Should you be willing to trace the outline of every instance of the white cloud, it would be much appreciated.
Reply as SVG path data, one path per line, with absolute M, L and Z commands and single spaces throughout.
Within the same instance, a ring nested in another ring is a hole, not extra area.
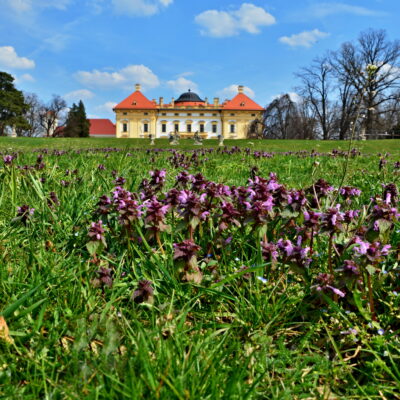
M 278 99 L 287 94 L 289 95 L 291 101 L 298 104 L 302 103 L 303 99 L 302 97 L 295 92 L 286 92 L 288 93 L 271 96 L 270 101 L 266 103 L 271 103 L 273 100 Z
M 24 57 L 19 57 L 16 52 L 14 48 L 10 46 L 0 47 L 0 66 L 7 68 L 16 69 L 31 69 L 35 67 L 35 63 L 34 61 Z
M 184 77 L 193 76 L 194 74 L 194 72 L 189 71 L 185 71 L 187 72 L 184 72 L 178 75 L 178 77 Z
M 290 92 L 288 93 L 291 100 L 292 101 L 296 103 L 301 103 L 303 100 L 303 98 L 295 92 Z
M 400 78 L 400 67 L 397 67 L 390 64 L 384 64 L 383 66 L 381 62 L 379 66 L 378 76 L 391 80 Z
M 20 84 L 24 82 L 35 82 L 35 78 L 30 74 L 27 73 L 20 76 L 18 76 L 14 75 L 14 80 L 15 84 Z
M 279 41 L 293 47 L 301 46 L 304 47 L 310 47 L 315 44 L 318 40 L 329 36 L 329 33 L 322 32 L 317 29 L 310 31 L 305 31 L 298 34 L 294 34 L 290 36 L 284 36 L 279 39 Z
M 113 112 L 113 108 L 117 105 L 117 103 L 110 101 L 96 107 L 95 106 L 95 110 L 99 112 L 100 113 L 111 113 Z
M 172 4 L 174 0 L 111 0 L 116 12 L 120 14 L 124 14 L 134 16 L 150 16 L 155 14 L 159 12 L 163 8 L 161 7 L 166 7 Z
M 323 3 L 315 4 L 311 9 L 311 14 L 315 17 L 320 18 L 336 14 L 350 14 L 360 16 L 380 16 L 385 15 L 385 13 L 378 11 L 368 9 L 364 7 L 351 5 L 343 3 L 337 2 L 332 3 Z
M 22 75 L 18 78 L 21 83 L 21 81 L 30 82 L 35 82 L 35 78 L 30 74 L 27 73 Z
M 276 19 L 263 8 L 249 3 L 243 3 L 239 9 L 234 11 L 228 11 L 208 10 L 200 14 L 195 17 L 195 22 L 201 26 L 201 34 L 214 37 L 227 37 L 236 35 L 243 31 L 253 34 L 259 34 L 261 27 L 271 25 L 275 23 Z
M 237 95 L 238 93 L 238 86 L 240 85 L 234 84 L 231 85 L 217 92 L 218 96 L 219 96 L 224 99 L 226 98 L 230 99 Z M 250 88 L 246 86 L 244 86 L 244 93 L 250 97 L 250 98 L 254 98 L 255 96 L 255 92 Z
M 90 99 L 94 97 L 94 93 L 89 90 L 85 89 L 80 89 L 68 93 L 63 96 L 65 100 L 73 101 L 86 100 Z
M 9 7 L 13 10 L 18 13 L 23 13 L 28 12 L 34 10 L 38 8 L 53 8 L 61 10 L 65 10 L 69 4 L 71 0 L 60 0 L 54 1 L 56 0 L 5 0 Z
M 60 52 L 65 49 L 69 40 L 71 39 L 71 36 L 60 33 L 44 39 L 45 46 L 55 52 Z
M 130 65 L 116 72 L 109 72 L 96 70 L 90 71 L 80 71 L 75 74 L 75 78 L 82 84 L 88 87 L 93 88 L 111 89 L 120 88 L 133 90 L 135 84 L 140 83 L 144 90 L 158 87 L 160 83 L 158 77 L 147 67 L 143 65 Z
M 180 94 L 183 92 L 187 92 L 189 88 L 192 92 L 198 92 L 198 85 L 194 82 L 185 78 L 185 77 L 181 76 L 175 80 L 170 80 L 166 82 L 167 86 L 175 92 L 175 93 Z

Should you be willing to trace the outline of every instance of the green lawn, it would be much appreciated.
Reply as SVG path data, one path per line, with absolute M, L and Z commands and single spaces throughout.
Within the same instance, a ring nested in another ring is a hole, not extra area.
M 0 138 L 0 148 L 11 149 L 48 148 L 68 149 L 73 148 L 102 147 L 135 148 L 150 148 L 148 139 L 123 139 L 101 138 L 76 139 L 74 138 Z M 314 150 L 322 152 L 328 152 L 334 149 L 343 150 L 347 150 L 349 145 L 348 141 L 330 141 L 296 140 L 225 140 L 224 144 L 228 146 L 250 147 L 251 148 L 277 152 L 283 151 Z M 355 141 L 353 146 L 363 152 L 368 153 L 380 153 L 389 152 L 395 154 L 400 154 L 400 140 L 372 140 L 368 141 Z M 186 148 L 194 149 L 200 146 L 194 146 L 192 140 L 184 139 L 175 148 Z M 167 139 L 157 139 L 154 147 L 166 148 L 170 147 Z M 218 147 L 218 141 L 216 140 L 204 140 L 204 147 Z
M 0 138 L 1 155 L 17 155 L 9 164 L 0 162 L 0 398 L 19 399 L 383 399 L 400 398 L 400 281 L 399 272 L 400 224 L 394 210 L 400 206 L 392 185 L 390 205 L 381 203 L 389 184 L 399 185 L 400 140 L 355 142 L 353 147 L 361 151 L 347 159 L 348 142 L 294 141 L 226 141 L 227 149 L 219 149 L 216 141 L 205 141 L 202 148 L 184 140 L 171 151 L 167 141 L 157 141 L 153 149 L 146 140 L 88 139 L 48 139 Z M 276 261 L 259 243 L 277 244 L 281 238 L 309 252 L 280 248 Z M 198 247 L 193 258 L 179 255 L 176 248 L 191 237 Z M 340 213 L 358 210 L 358 214 L 339 224 L 329 217 L 339 203 Z M 354 240 L 357 236 L 364 244 L 374 242 L 382 254 L 363 253 Z M 145 279 L 151 282 L 148 301 L 140 302 L 136 292 Z M 104 222 L 104 240 L 90 236 L 92 222 Z M 306 220 L 304 211 L 320 213 L 325 216 L 313 229 Z M 361 189 L 361 195 L 341 195 L 336 189 L 347 186 Z M 344 272 L 345 260 L 353 260 L 358 273 Z M 235 191 L 240 184 L 248 189 L 243 203 Z M 167 177 L 157 180 L 148 172 L 165 169 Z M 223 212 L 224 202 L 231 202 L 238 213 Z M 191 174 L 193 183 L 184 184 L 184 170 Z M 178 201 L 172 188 L 180 191 L 187 190 Z M 171 205 L 167 210 L 150 211 L 164 204 Z M 30 213 L 17 210 L 24 205 L 35 210 Z M 261 196 L 257 213 L 253 196 Z M 377 218 L 376 205 L 387 213 Z M 194 194 L 193 205 L 182 197 Z M 322 283 L 322 278 L 332 274 L 332 281 Z M 271 171 L 277 174 L 279 185 L 270 176 Z M 115 189 L 120 184 L 130 193 Z M 267 181 L 257 183 L 256 174 Z M 99 213 L 99 200 L 105 208 Z M 371 296 L 376 311 L 371 310 Z

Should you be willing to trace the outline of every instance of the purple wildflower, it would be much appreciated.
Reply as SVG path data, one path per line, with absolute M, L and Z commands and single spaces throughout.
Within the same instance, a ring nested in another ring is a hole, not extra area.
M 383 186 L 383 198 L 385 203 L 389 205 L 391 204 L 394 206 L 397 204 L 398 200 L 398 191 L 396 186 L 393 182 L 389 184 Z
M 321 218 L 322 214 L 321 213 L 312 211 L 313 210 L 307 211 L 307 210 L 303 212 L 304 218 L 304 225 L 315 230 L 319 226 L 321 222 Z
M 277 245 L 273 243 L 265 242 L 261 241 L 261 244 L 262 254 L 265 260 L 274 262 L 277 261 L 278 254 L 278 247 Z M 291 254 L 293 251 L 292 249 Z
M 151 304 L 154 302 L 154 290 L 152 286 L 152 282 L 147 280 L 142 280 L 138 282 L 138 287 L 134 292 L 132 296 L 133 301 L 138 304 L 142 303 L 146 303 Z
M 88 235 L 91 240 L 94 241 L 98 241 L 105 242 L 104 234 L 105 232 L 102 221 L 100 219 L 97 223 L 92 221 L 89 231 Z
M 175 243 L 173 244 L 174 250 L 174 259 L 181 259 L 187 261 L 189 261 L 192 257 L 196 255 L 201 248 L 201 247 L 197 245 L 191 240 L 186 240 L 180 243 Z
M 92 285 L 95 287 L 100 287 L 104 288 L 106 286 L 110 288 L 113 286 L 112 270 L 108 268 L 103 267 L 99 267 L 101 268 L 96 272 L 98 277 L 92 280 Z
M 25 225 L 29 219 L 34 213 L 35 209 L 33 208 L 31 208 L 27 205 L 23 205 L 17 208 L 17 218 L 21 220 Z
M 101 196 L 98 203 L 97 204 L 98 206 L 97 213 L 101 215 L 105 215 L 109 214 L 110 210 L 110 207 L 112 203 L 110 198 L 108 196 L 104 195 L 102 196 Z
M 161 191 L 165 183 L 166 171 L 165 169 L 161 169 L 163 170 L 158 170 L 150 171 L 151 180 L 149 181 L 149 185 L 156 191 Z
M 354 275 L 359 275 L 360 273 L 359 269 L 356 263 L 352 260 L 346 260 L 345 259 L 344 264 L 341 269 L 345 274 Z
M 365 256 L 368 260 L 372 262 L 376 262 L 381 261 L 383 257 L 388 255 L 391 245 L 384 245 L 382 246 L 379 242 L 375 242 L 371 243 L 364 241 L 357 237 L 355 240 L 356 246 L 354 246 L 354 251 L 360 256 Z
M 176 178 L 176 186 L 179 186 L 183 188 L 186 188 L 188 183 L 193 183 L 194 181 L 194 179 L 192 175 L 185 171 L 183 171 L 179 173 Z
M 165 218 L 166 214 L 170 208 L 170 205 L 161 203 L 155 198 L 146 201 L 144 204 L 147 208 L 145 220 L 146 225 L 150 227 L 153 231 L 164 231 L 167 229 L 167 225 L 165 225 Z
M 334 278 L 331 274 L 323 273 L 321 273 L 316 277 L 317 283 L 314 287 L 315 288 L 317 292 L 325 292 L 323 293 L 332 292 L 341 297 L 345 297 L 345 292 L 344 292 L 333 286 Z
M 180 243 L 174 243 L 174 260 L 182 261 L 184 263 L 184 267 L 182 271 L 182 279 L 185 281 L 197 283 L 201 283 L 202 279 L 202 273 L 200 269 L 197 264 L 197 253 L 201 248 L 197 245 L 191 240 L 186 240 Z
M 341 188 L 339 192 L 343 197 L 348 198 L 353 197 L 360 196 L 361 192 L 361 190 L 360 189 L 348 186 L 345 186 Z
M 351 223 L 354 219 L 358 218 L 359 214 L 359 210 L 346 210 L 344 214 L 344 221 L 347 223 Z
M 60 202 L 58 198 L 56 193 L 52 191 L 52 192 L 49 193 L 49 198 L 47 199 L 47 203 L 49 207 L 53 208 L 53 207 L 61 205 L 60 204 Z
M 3 155 L 3 160 L 5 165 L 11 165 L 14 158 L 14 156 L 10 155 L 5 155 L 4 157 Z
M 126 179 L 125 178 L 120 176 L 121 177 L 118 177 L 113 181 L 116 185 L 120 187 L 124 185 L 126 183 Z
M 340 204 L 337 204 L 336 207 L 333 207 L 329 209 L 324 213 L 322 215 L 323 228 L 331 233 L 336 232 L 342 229 L 342 224 L 340 223 L 344 221 L 344 215 L 340 210 Z
M 238 227 L 240 226 L 240 221 L 239 223 L 238 218 L 242 215 L 239 211 L 235 209 L 232 203 L 226 202 L 222 202 L 221 206 L 220 207 L 222 211 L 222 215 L 220 216 L 220 220 L 219 229 L 222 231 L 228 229 L 232 223 Z

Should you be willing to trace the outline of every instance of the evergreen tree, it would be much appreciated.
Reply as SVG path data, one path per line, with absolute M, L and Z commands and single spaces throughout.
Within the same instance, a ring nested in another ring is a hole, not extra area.
M 21 128 L 26 129 L 29 125 L 23 114 L 30 108 L 26 103 L 25 104 L 23 93 L 14 87 L 14 79 L 10 74 L 0 71 L 0 136 L 6 135 L 6 128 L 9 127 Z
M 74 102 L 69 111 L 64 132 L 64 136 L 69 137 L 89 137 L 89 132 L 90 124 L 86 117 L 86 113 L 84 105 L 80 100 L 77 106 Z

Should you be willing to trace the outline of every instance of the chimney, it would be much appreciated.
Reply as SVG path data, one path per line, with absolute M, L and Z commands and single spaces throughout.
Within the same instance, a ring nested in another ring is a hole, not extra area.
M 135 86 L 135 90 L 137 91 L 141 91 L 141 85 L 140 84 L 136 84 Z
M 214 106 L 217 107 L 218 107 L 219 103 L 219 99 L 220 98 L 216 97 L 214 99 Z
M 208 105 L 208 98 L 206 97 L 204 101 L 206 106 Z
M 172 97 L 171 102 L 172 109 L 175 105 L 175 101 L 174 97 Z
M 240 93 L 240 94 L 244 93 L 244 86 L 243 85 L 239 85 L 238 88 L 238 93 Z
M 162 107 L 164 106 L 164 101 L 163 97 L 160 97 L 159 100 L 159 106 Z

